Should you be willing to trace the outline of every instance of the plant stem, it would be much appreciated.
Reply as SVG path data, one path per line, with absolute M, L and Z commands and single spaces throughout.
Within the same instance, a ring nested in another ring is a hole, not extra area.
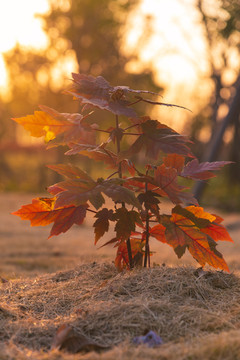
M 140 123 L 135 124 L 131 125 L 124 129 L 124 131 L 125 131 L 132 128 L 140 125 Z
M 143 134 L 141 133 L 125 133 L 122 135 L 130 135 L 139 136 Z
M 98 129 L 92 129 L 95 131 L 102 132 L 110 134 L 111 132 L 106 130 Z
M 116 138 L 117 152 L 118 155 L 120 151 L 120 140 L 117 136 Z M 121 162 L 119 162 L 118 169 L 119 178 L 122 178 L 122 169 Z M 118 115 L 116 115 L 116 129 L 119 129 L 119 126 Z
M 130 239 L 128 237 L 127 244 L 128 255 L 129 261 L 129 266 L 131 270 L 133 267 L 133 261 L 131 247 Z M 117 136 L 116 138 L 117 151 L 118 155 L 120 152 L 120 140 Z M 118 169 L 119 178 L 122 178 L 122 167 L 121 162 L 119 162 Z M 120 128 L 119 127 L 119 124 L 118 115 L 116 115 L 116 129 Z M 122 203 L 122 207 L 125 207 L 125 203 L 123 201 Z
M 127 249 L 128 253 L 129 263 L 130 270 L 133 269 L 134 266 L 133 262 L 132 253 L 130 239 L 129 237 L 126 243 L 127 243 Z
M 86 211 L 87 211 L 97 214 L 97 211 L 92 210 L 87 208 Z
M 150 254 L 149 239 L 150 235 L 149 230 L 149 223 L 150 219 L 149 218 L 149 214 L 148 209 L 145 210 L 147 211 L 146 218 L 146 237 L 145 252 L 144 263 L 144 267 L 147 267 L 147 263 L 148 263 L 148 267 L 150 267 Z M 145 186 L 145 192 L 149 191 L 148 190 L 148 183 L 146 183 Z M 146 175 L 148 175 L 148 169 L 146 172 Z
M 166 103 L 161 102 L 157 102 L 147 99 L 145 99 L 141 98 L 141 101 L 152 104 L 160 105 L 170 107 L 175 107 L 179 108 L 192 112 L 191 110 L 185 107 L 178 105 Z M 136 98 L 138 98 L 137 95 Z
M 107 179 L 109 179 L 116 174 L 120 173 L 117 171 L 115 171 L 115 172 L 108 176 Z
M 141 99 L 139 99 L 135 101 L 127 105 L 127 106 L 131 106 L 143 100 Z
M 147 212 L 146 219 L 146 237 L 145 252 L 144 263 L 144 267 L 147 267 L 147 262 L 149 267 L 150 267 L 150 256 L 149 239 L 149 215 Z

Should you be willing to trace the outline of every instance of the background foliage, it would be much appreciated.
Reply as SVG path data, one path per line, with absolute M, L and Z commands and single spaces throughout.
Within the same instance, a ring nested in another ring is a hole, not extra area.
M 96 76 L 101 75 L 107 78 L 113 84 L 127 84 L 131 87 L 159 91 L 161 86 L 154 73 L 154 63 L 159 62 L 155 57 L 151 63 L 144 63 L 140 72 L 129 73 L 125 71 L 127 63 L 138 60 L 140 50 L 152 35 L 151 19 L 146 14 L 144 30 L 145 34 L 135 51 L 128 54 L 121 49 L 128 17 L 141 3 L 137 0 L 131 2 L 104 0 L 104 5 L 97 0 L 83 1 L 78 0 L 62 2 L 51 0 L 51 11 L 43 17 L 44 28 L 49 38 L 49 47 L 43 51 L 31 50 L 18 46 L 4 55 L 8 70 L 11 95 L 8 99 L 1 99 L 0 113 L 1 117 L 0 138 L 2 155 L 0 161 L 0 190 L 43 191 L 48 183 L 58 179 L 51 179 L 52 174 L 45 168 L 44 163 L 60 162 L 63 158 L 64 149 L 45 151 L 41 143 L 30 143 L 24 131 L 17 128 L 10 118 L 33 112 L 36 108 L 36 104 L 46 104 L 61 111 L 73 112 L 79 110 L 76 102 L 70 103 L 60 91 L 69 83 L 67 65 L 68 58 L 75 59 L 76 71 Z M 211 12 L 212 7 L 209 0 L 198 0 L 194 5 L 198 15 L 198 22 L 204 35 L 207 46 L 209 73 L 205 80 L 209 82 L 210 96 L 186 125 L 186 131 L 192 138 L 196 144 L 194 151 L 201 160 L 207 160 L 209 147 L 201 134 L 208 133 L 209 142 L 221 126 L 221 121 L 227 112 L 236 92 L 239 81 L 239 67 L 235 65 L 239 58 L 239 10 L 238 1 L 221 1 L 217 12 Z M 235 200 L 239 194 L 239 162 L 240 156 L 239 145 L 239 114 L 229 126 L 216 160 L 233 160 L 237 162 L 222 180 L 214 180 L 204 194 L 203 201 L 209 202 L 209 191 L 215 205 L 223 205 L 231 210 L 240 209 L 238 201 L 229 200 L 229 183 Z M 230 80 L 226 80 L 229 73 L 233 74 Z M 103 118 L 99 112 L 99 122 Z M 65 69 L 63 76 L 61 66 Z M 90 171 L 86 162 L 85 168 Z

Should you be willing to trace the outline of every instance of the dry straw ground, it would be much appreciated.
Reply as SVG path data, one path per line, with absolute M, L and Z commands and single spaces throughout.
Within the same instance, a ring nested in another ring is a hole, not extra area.
M 166 266 L 137 270 L 130 273 L 117 273 L 112 263 L 98 264 L 94 262 L 67 271 L 41 276 L 35 279 L 15 280 L 3 284 L 0 292 L 1 296 L 0 319 L 1 359 L 159 359 L 240 359 L 240 279 L 234 275 L 217 272 L 196 273 L 195 268 L 187 267 L 171 268 Z M 98 354 L 92 352 L 74 356 L 65 352 L 50 349 L 56 330 L 63 324 L 70 324 L 76 333 L 84 335 L 103 346 L 109 346 L 110 350 Z M 150 349 L 145 346 L 137 347 L 130 342 L 133 337 L 143 334 L 150 329 L 161 335 L 165 344 L 158 348 Z
M 198 272 L 188 256 L 184 261 L 189 266 L 179 266 L 175 257 L 167 246 L 158 248 L 162 253 L 155 256 L 155 262 L 159 262 L 160 266 L 123 273 L 118 273 L 110 260 L 113 255 L 113 250 L 95 251 L 87 223 L 79 239 L 79 232 L 74 228 L 70 234 L 54 239 L 46 240 L 49 229 L 30 228 L 28 224 L 8 215 L 22 204 L 28 202 L 32 196 L 1 195 L 1 215 L 0 240 L 1 260 L 0 275 L 8 281 L 2 280 L 0 287 L 0 360 L 15 359 L 92 359 L 119 359 L 210 360 L 227 360 L 240 359 L 240 295 L 239 260 L 240 248 L 238 241 L 239 227 L 238 229 L 239 214 L 227 215 L 225 224 L 228 225 L 236 244 L 222 245 L 221 249 L 233 273 L 228 274 L 215 271 Z M 110 348 L 104 351 L 72 354 L 66 351 L 50 348 L 57 330 L 63 324 L 71 325 L 76 335 L 83 335 L 103 346 Z M 157 348 L 151 349 L 143 345 L 137 346 L 132 343 L 133 336 L 143 335 L 147 330 L 153 330 L 162 337 L 164 344 Z M 166 266 L 161 265 L 166 261 Z

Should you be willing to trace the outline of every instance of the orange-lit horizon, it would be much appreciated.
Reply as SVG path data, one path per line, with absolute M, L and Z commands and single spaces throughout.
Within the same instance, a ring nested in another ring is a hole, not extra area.
M 158 43 L 160 38 L 158 32 L 164 31 L 173 47 L 179 45 L 179 36 L 176 37 L 176 24 L 175 28 L 171 29 L 172 22 L 181 7 L 178 0 L 173 0 L 176 6 L 171 6 L 165 2 L 160 1 L 158 2 L 150 0 L 143 0 L 140 4 L 136 12 L 130 16 L 130 29 L 129 33 L 126 37 L 126 45 L 131 48 L 138 36 L 138 32 L 137 25 L 139 18 L 145 14 L 153 15 L 159 13 L 159 22 L 155 21 L 154 34 L 145 46 L 145 49 L 139 49 L 139 57 L 141 62 L 144 63 L 152 61 L 156 76 L 156 81 L 167 86 L 174 81 L 176 86 L 180 83 L 187 81 L 185 74 L 194 81 L 196 77 L 193 68 L 189 69 L 186 62 L 177 55 L 172 54 L 171 59 L 166 62 L 159 57 L 155 63 L 152 59 L 157 53 Z M 47 36 L 41 28 L 41 21 L 34 16 L 38 13 L 46 13 L 49 9 L 49 5 L 47 0 L 41 0 L 41 2 L 34 2 L 31 0 L 23 0 L 20 2 L 17 0 L 9 0 L 0 6 L 0 33 L 9 35 L 0 38 L 0 52 L 1 54 L 12 49 L 17 43 L 24 47 L 28 47 L 41 50 L 47 47 L 48 41 Z M 0 58 L 0 86 L 6 88 L 7 84 L 7 76 L 2 55 Z M 134 71 L 134 64 L 130 63 L 126 71 Z M 164 72 L 159 71 L 159 68 L 166 68 Z M 164 16 L 161 15 L 163 10 Z M 177 71 L 178 67 L 181 71 Z M 131 20 L 134 16 L 134 21 Z M 185 42 L 185 49 L 187 47 Z M 177 13 L 173 10 L 176 9 Z
M 165 88 L 163 101 L 182 105 L 196 111 L 202 102 L 210 96 L 212 89 L 212 84 L 206 80 L 209 76 L 210 70 L 209 66 L 208 51 L 205 41 L 200 17 L 193 0 L 172 0 L 168 3 L 164 0 L 141 0 L 136 9 L 129 15 L 122 33 L 123 37 L 122 50 L 127 56 L 136 55 L 138 59 L 130 61 L 125 70 L 129 72 L 140 72 L 147 66 L 153 71 L 156 84 Z M 48 39 L 41 27 L 41 20 L 34 15 L 49 12 L 49 5 L 48 0 L 35 1 L 29 0 L 9 0 L 0 5 L 0 32 L 8 36 L 0 36 L 0 92 L 4 95 L 8 92 L 7 75 L 2 54 L 12 48 L 17 44 L 39 50 L 46 48 L 48 44 Z M 185 120 L 191 117 L 190 113 L 179 110 L 173 112 L 167 108 L 154 108 L 152 116 L 161 116 L 168 119 L 170 125 L 175 126 L 176 130 L 180 131 Z M 73 54 L 70 50 L 68 57 L 64 55 L 55 66 L 51 74 L 55 81 L 63 76 L 68 76 L 72 71 L 76 71 L 77 65 Z M 46 73 L 39 77 L 40 82 L 46 78 Z M 54 82 L 60 86 L 59 81 Z
M 8 1 L 0 4 L 0 31 L 1 35 L 0 40 L 0 86 L 2 94 L 7 93 L 8 81 L 6 70 L 3 57 L 3 53 L 8 51 L 15 47 L 18 44 L 24 47 L 33 48 L 39 50 L 47 46 L 48 40 L 46 35 L 41 28 L 41 21 L 34 16 L 38 13 L 46 13 L 49 9 L 49 5 L 47 0 L 43 0 L 36 2 L 29 0 L 8 0 Z

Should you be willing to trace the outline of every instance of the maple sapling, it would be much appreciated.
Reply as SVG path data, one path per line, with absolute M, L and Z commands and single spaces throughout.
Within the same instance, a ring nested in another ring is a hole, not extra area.
M 40 106 L 40 111 L 35 111 L 33 115 L 12 119 L 20 124 L 35 137 L 45 136 L 45 141 L 51 146 L 67 145 L 70 149 L 66 152 L 67 156 L 79 154 L 94 160 L 103 162 L 110 171 L 109 177 L 94 179 L 77 166 L 61 164 L 47 166 L 51 169 L 64 176 L 64 180 L 47 188 L 51 197 L 33 199 L 31 204 L 25 205 L 13 213 L 25 220 L 30 220 L 32 226 L 53 224 L 49 237 L 65 232 L 74 224 L 81 225 L 88 212 L 94 213 L 95 219 L 94 225 L 95 245 L 103 235 L 108 232 L 110 223 L 114 224 L 115 237 L 101 246 L 114 245 L 117 249 L 115 264 L 119 270 L 132 268 L 136 265 L 150 266 L 150 239 L 153 238 L 172 247 L 179 258 L 188 250 L 201 267 L 208 263 L 212 267 L 230 271 L 221 253 L 216 249 L 217 241 L 232 241 L 219 216 L 205 212 L 190 192 L 178 183 L 179 177 L 194 180 L 205 180 L 215 176 L 212 172 L 229 163 L 225 161 L 199 163 L 189 148 L 189 140 L 169 127 L 147 116 L 139 116 L 133 106 L 140 102 L 145 102 L 156 105 L 185 108 L 181 106 L 145 99 L 144 94 L 158 95 L 149 91 L 133 90 L 126 86 L 111 86 L 101 75 L 96 78 L 81 74 L 73 74 L 73 84 L 66 92 L 79 101 L 81 106 L 81 114 L 60 113 L 46 106 Z M 114 115 L 112 127 L 97 126 L 90 121 L 95 107 L 110 112 Z M 173 204 L 171 214 L 165 214 L 160 211 L 160 201 L 164 197 Z M 144 155 L 144 159 L 148 159 L 143 169 L 132 159 L 139 153 Z M 104 195 L 113 201 L 113 208 L 103 207 L 105 203 Z M 97 133 L 106 134 L 106 141 L 97 144 Z M 119 116 L 124 116 L 129 125 L 125 128 L 121 127 Z M 126 148 L 125 138 L 133 140 Z

